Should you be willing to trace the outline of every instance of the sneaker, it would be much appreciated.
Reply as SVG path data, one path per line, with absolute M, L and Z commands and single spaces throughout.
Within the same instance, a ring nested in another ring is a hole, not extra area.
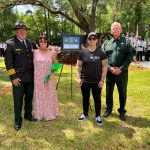
M 98 125 L 102 125 L 102 119 L 99 115 L 97 118 L 96 116 L 96 121 Z
M 103 117 L 108 117 L 111 113 L 111 111 L 110 110 L 106 110 L 104 114 L 103 113 Z
M 86 117 L 84 114 L 80 114 L 82 115 L 78 118 L 78 121 L 83 121 L 87 119 L 87 115 Z
M 126 121 L 126 119 L 125 114 L 120 114 L 120 120 L 125 121 Z

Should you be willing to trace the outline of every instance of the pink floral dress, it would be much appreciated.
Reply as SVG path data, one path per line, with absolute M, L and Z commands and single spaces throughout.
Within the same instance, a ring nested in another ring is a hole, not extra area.
M 40 50 L 34 50 L 34 115 L 36 119 L 41 120 L 43 119 L 47 121 L 48 120 L 52 120 L 56 118 L 57 115 L 58 117 L 58 110 L 57 95 L 55 83 L 54 78 L 54 73 L 51 73 L 50 80 L 49 79 L 48 83 L 44 83 L 44 78 L 46 74 L 50 72 L 50 69 L 52 62 L 53 55 L 54 53 L 48 50 L 44 51 Z

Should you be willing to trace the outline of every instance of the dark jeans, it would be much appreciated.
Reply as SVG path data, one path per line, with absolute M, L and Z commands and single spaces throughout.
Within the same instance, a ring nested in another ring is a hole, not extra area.
M 119 91 L 119 96 L 120 108 L 118 110 L 120 114 L 125 114 L 126 112 L 125 107 L 127 95 L 127 90 L 128 74 L 128 70 L 125 70 L 127 71 L 123 71 L 120 75 L 116 75 L 112 74 L 109 70 L 107 73 L 106 84 L 106 103 L 107 107 L 106 109 L 111 112 L 113 107 L 113 93 L 115 84 L 117 85 L 118 93 Z
M 15 121 L 16 122 L 22 122 L 21 111 L 22 113 L 23 99 L 24 101 L 24 108 L 25 112 L 24 116 L 27 117 L 33 116 L 32 115 L 32 104 L 33 94 L 33 90 L 34 84 L 32 83 L 22 83 L 22 84 L 18 86 L 19 87 L 13 85 L 13 93 L 14 105 Z
M 99 116 L 100 116 L 101 112 L 100 114 L 101 108 L 101 90 L 98 86 L 98 83 L 86 83 L 84 82 L 81 87 L 82 93 L 83 107 L 83 111 L 84 115 L 88 116 L 89 104 L 90 93 L 90 89 L 92 89 L 92 93 L 94 101 L 95 111 L 96 117 Z

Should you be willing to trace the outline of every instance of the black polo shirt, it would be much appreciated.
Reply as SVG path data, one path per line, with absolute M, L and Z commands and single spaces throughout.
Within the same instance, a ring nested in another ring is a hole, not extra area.
M 96 48 L 96 50 L 92 52 L 91 52 L 87 49 L 83 49 L 79 54 L 77 59 L 83 62 L 82 67 L 81 74 L 81 78 L 84 82 L 91 83 L 99 83 L 100 79 L 101 81 L 102 71 L 102 60 L 107 59 L 107 57 L 104 51 L 103 52 L 100 48 Z

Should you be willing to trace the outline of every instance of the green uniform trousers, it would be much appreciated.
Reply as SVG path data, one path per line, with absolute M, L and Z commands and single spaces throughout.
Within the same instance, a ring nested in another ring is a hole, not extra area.
M 22 113 L 23 99 L 24 101 L 24 117 L 28 117 L 32 116 L 32 107 L 33 91 L 34 86 L 33 82 L 29 82 L 31 83 L 22 83 L 18 86 L 14 86 L 13 84 L 13 91 L 14 107 L 15 119 L 15 123 L 17 122 L 21 123 L 22 122 L 22 118 L 21 113 Z
M 128 70 L 123 71 L 120 75 L 116 75 L 112 74 L 109 70 L 107 73 L 106 82 L 106 103 L 107 107 L 106 109 L 110 112 L 112 111 L 113 105 L 113 94 L 115 83 L 117 86 L 117 87 L 119 95 L 120 108 L 118 110 L 120 114 L 125 114 L 126 112 L 125 107 L 127 95 L 127 90 L 128 74 Z

